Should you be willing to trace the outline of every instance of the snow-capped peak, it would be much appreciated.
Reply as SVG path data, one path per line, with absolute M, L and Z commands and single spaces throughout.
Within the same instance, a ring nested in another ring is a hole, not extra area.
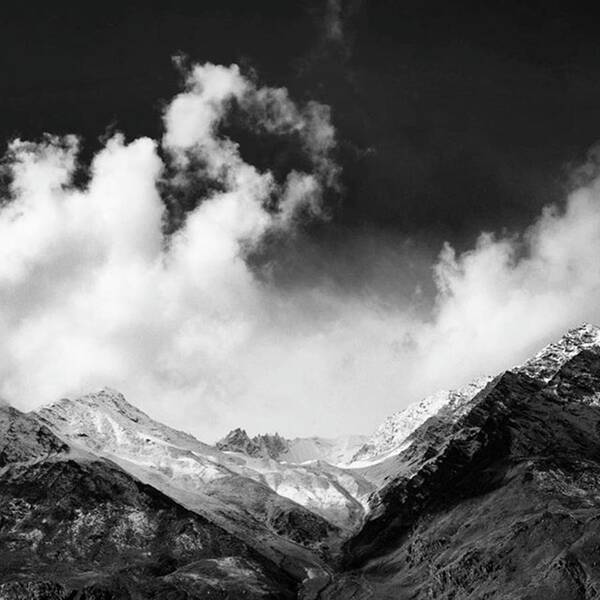
M 108 387 L 104 387 L 96 393 L 92 393 L 79 397 L 72 401 L 84 405 L 95 407 L 102 406 L 109 410 L 112 410 L 134 422 L 138 422 L 140 418 L 150 419 L 147 415 L 133 405 L 128 402 L 123 394 L 118 391 Z
M 405 439 L 429 418 L 435 414 L 444 406 L 451 405 L 456 409 L 472 398 L 490 382 L 492 377 L 482 377 L 455 390 L 442 390 L 430 395 L 387 417 L 374 433 L 352 458 L 352 462 L 355 466 L 362 463 L 378 462 L 403 450 Z
M 227 494 L 233 478 L 238 477 L 246 481 L 240 489 L 247 489 L 257 484 L 270 487 L 273 492 L 304 506 L 334 523 L 344 526 L 354 526 L 371 491 L 370 485 L 359 476 L 347 473 L 329 465 L 301 465 L 284 462 L 278 455 L 287 449 L 288 441 L 278 435 L 261 435 L 250 438 L 244 430 L 236 429 L 227 436 L 228 444 L 221 444 L 223 450 L 204 444 L 192 436 L 163 425 L 127 402 L 121 393 L 104 388 L 98 392 L 73 399 L 65 398 L 43 408 L 37 413 L 38 418 L 69 443 L 110 459 L 138 478 L 181 495 L 182 500 L 193 498 L 203 506 L 209 504 L 224 509 L 220 500 L 212 496 L 221 485 Z
M 549 381 L 565 362 L 582 350 L 600 345 L 600 328 L 587 322 L 578 327 L 571 329 L 559 340 L 546 346 L 533 357 L 520 366 L 516 367 L 514 370 L 545 381 Z
M 442 408 L 448 406 L 457 417 L 461 412 L 461 408 L 491 381 L 492 377 L 482 377 L 456 390 L 442 390 L 427 397 L 388 417 L 354 456 L 351 465 L 357 466 L 380 461 L 399 452 L 405 447 L 404 442 L 413 431 Z M 532 377 L 546 381 L 550 380 L 563 364 L 583 349 L 600 346 L 600 328 L 587 322 L 578 327 L 570 330 L 561 339 L 546 346 L 534 356 L 523 364 L 516 367 L 512 370 L 524 373 Z
M 109 388 L 103 388 L 97 392 L 88 394 L 75 398 L 63 398 L 38 410 L 38 417 L 52 428 L 71 439 L 78 439 L 94 446 L 93 450 L 109 453 L 148 453 L 153 446 L 175 446 L 182 449 L 214 453 L 214 449 L 210 446 L 203 444 L 189 434 L 179 431 L 155 421 L 145 413 L 128 402 L 120 392 Z

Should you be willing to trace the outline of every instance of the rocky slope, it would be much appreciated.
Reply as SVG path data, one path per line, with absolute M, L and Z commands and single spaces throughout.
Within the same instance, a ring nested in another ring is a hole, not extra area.
M 0 409 L 0 430 L 3 442 L 3 463 L 0 472 L 0 599 L 66 599 L 167 598 L 186 600 L 205 598 L 296 598 L 296 582 L 249 546 L 198 514 L 188 510 L 164 494 L 132 477 L 116 465 L 65 443 L 33 416 L 24 414 L 4 405 Z
M 338 527 L 318 514 L 275 492 L 267 485 L 262 474 L 247 465 L 245 459 L 220 452 L 217 448 L 202 443 L 192 436 L 158 423 L 126 401 L 122 394 L 105 388 L 97 393 L 74 399 L 62 399 L 38 411 L 36 417 L 68 442 L 79 445 L 95 455 L 111 460 L 132 476 L 153 487 L 242 540 L 298 580 L 306 578 L 308 572 L 322 572 L 325 557 L 340 538 Z
M 0 469 L 11 463 L 21 462 L 25 463 L 39 460 L 63 453 L 68 450 L 68 446 L 61 440 L 47 427 L 34 418 L 21 412 L 5 403 L 0 403 Z
M 288 442 L 279 436 L 258 436 L 252 441 L 243 430 L 236 430 L 215 447 L 204 444 L 192 436 L 158 423 L 126 401 L 122 394 L 106 388 L 98 393 L 74 399 L 62 399 L 38 411 L 38 418 L 64 438 L 84 446 L 90 451 L 113 460 L 130 473 L 169 494 L 225 527 L 233 527 L 236 533 L 244 529 L 250 543 L 258 537 L 269 546 L 281 544 L 287 539 L 318 551 L 330 546 L 338 535 L 337 528 L 352 529 L 357 528 L 364 512 L 364 504 L 373 487 L 358 474 L 346 472 L 324 463 L 300 465 L 272 458 L 277 447 L 283 447 Z M 288 530 L 287 519 L 278 515 L 292 515 L 297 526 Z M 273 535 L 284 540 L 270 539 Z
M 540 599 L 595 598 L 600 596 L 600 525 L 597 518 L 600 505 L 600 348 L 586 341 L 587 333 L 576 349 L 570 341 L 579 338 L 582 330 L 574 330 L 556 345 L 522 367 L 500 375 L 460 409 L 458 418 L 452 407 L 443 408 L 408 437 L 408 448 L 386 462 L 387 477 L 370 502 L 370 511 L 361 530 L 346 543 L 341 561 L 343 571 L 323 594 L 322 598 L 466 598 Z

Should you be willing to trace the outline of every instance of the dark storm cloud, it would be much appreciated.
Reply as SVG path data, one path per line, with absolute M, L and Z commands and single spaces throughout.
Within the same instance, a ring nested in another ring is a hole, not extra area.
M 448 238 L 460 245 L 469 243 L 480 229 L 517 228 L 530 221 L 542 205 L 563 195 L 564 163 L 581 160 L 600 129 L 600 78 L 599 43 L 590 18 L 566 2 L 502 3 L 493 7 L 473 2 L 365 2 L 329 0 L 294 3 L 269 2 L 243 3 L 232 2 L 182 2 L 175 8 L 152 9 L 139 2 L 93 6 L 78 10 L 64 4 L 41 7 L 32 20 L 28 11 L 15 6 L 7 8 L 2 25 L 2 54 L 11 66 L 2 83 L 0 136 L 38 137 L 43 131 L 80 132 L 84 139 L 84 153 L 90 155 L 107 124 L 115 123 L 130 136 L 160 134 L 159 106 L 177 91 L 169 56 L 181 50 L 193 59 L 228 64 L 233 61 L 258 69 L 265 81 L 287 86 L 296 97 L 311 97 L 330 105 L 338 132 L 340 159 L 344 168 L 345 197 L 334 201 L 333 221 L 347 227 L 378 225 L 405 233 Z M 267 144 L 264 161 L 274 152 Z
M 529 221 L 545 202 L 558 199 L 563 192 L 565 162 L 581 159 L 587 147 L 595 141 L 600 121 L 595 105 L 600 97 L 598 43 L 588 17 L 558 5 L 502 3 L 499 7 L 470 3 L 378 3 L 365 3 L 359 19 L 353 19 L 353 59 L 341 67 L 333 54 L 330 62 L 314 66 L 325 101 L 331 103 L 343 138 L 352 143 L 345 158 L 348 194 L 338 216 L 345 223 L 375 222 L 409 232 L 434 231 L 459 243 L 468 242 L 481 228 L 517 227 Z M 352 69 L 352 84 L 345 83 L 342 74 Z M 337 82 L 330 90 L 327 80 Z

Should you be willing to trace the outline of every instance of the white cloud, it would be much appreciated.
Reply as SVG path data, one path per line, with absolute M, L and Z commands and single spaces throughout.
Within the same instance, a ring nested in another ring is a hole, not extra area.
M 102 385 L 115 386 L 152 414 L 209 440 L 240 424 L 253 432 L 276 429 L 290 436 L 371 430 L 385 415 L 439 386 L 457 385 L 478 374 L 494 372 L 515 362 L 571 325 L 600 319 L 600 184 L 596 182 L 571 194 L 563 209 L 549 208 L 520 238 L 498 238 L 485 234 L 471 251 L 458 255 L 447 246 L 436 265 L 438 295 L 434 312 L 425 318 L 414 308 L 379 301 L 376 289 L 368 296 L 338 292 L 324 285 L 282 290 L 258 278 L 245 261 L 246 249 L 255 247 L 269 230 L 291 231 L 301 211 L 319 214 L 322 190 L 336 183 L 337 168 L 331 156 L 336 140 L 328 110 L 315 102 L 299 107 L 283 88 L 261 88 L 237 69 L 207 64 L 191 68 L 185 88 L 165 110 L 162 147 L 176 166 L 195 166 L 220 185 L 188 215 L 182 227 L 167 240 L 163 234 L 164 205 L 157 188 L 165 169 L 155 141 L 145 138 L 128 143 L 117 134 L 93 160 L 90 183 L 83 191 L 70 185 L 77 161 L 77 139 L 50 138 L 39 144 L 14 141 L 9 152 L 14 178 L 11 199 L 0 207 L 0 393 L 20 407 L 32 407 L 61 395 L 81 393 Z M 235 142 L 219 136 L 219 126 L 235 100 L 257 132 L 296 133 L 314 165 L 311 173 L 290 172 L 283 184 L 243 161 Z M 273 195 L 279 197 L 279 212 L 264 208 Z

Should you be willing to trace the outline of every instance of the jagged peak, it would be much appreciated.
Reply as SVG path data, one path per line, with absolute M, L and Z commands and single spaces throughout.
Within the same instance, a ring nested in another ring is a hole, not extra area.
M 585 333 L 589 333 L 591 332 L 596 334 L 600 333 L 600 326 L 588 322 L 584 322 L 578 326 L 568 330 L 567 335 L 572 334 L 570 335 L 576 334 L 579 332 Z
M 580 325 L 567 331 L 560 339 L 547 345 L 531 358 L 521 365 L 517 366 L 514 370 L 548 382 L 562 366 L 566 362 L 582 350 L 596 346 L 600 348 L 600 327 L 590 323 L 585 322 Z
M 241 439 L 251 441 L 251 439 L 247 433 L 246 430 L 238 427 L 229 432 L 226 436 L 217 442 L 217 444 L 224 443 L 228 441 L 237 440 Z
M 216 447 L 221 450 L 228 451 L 241 452 L 254 457 L 267 457 L 277 459 L 279 455 L 287 450 L 288 446 L 288 441 L 277 433 L 273 434 L 260 434 L 251 438 L 244 429 L 238 427 L 232 430 L 223 438 L 216 443 Z

